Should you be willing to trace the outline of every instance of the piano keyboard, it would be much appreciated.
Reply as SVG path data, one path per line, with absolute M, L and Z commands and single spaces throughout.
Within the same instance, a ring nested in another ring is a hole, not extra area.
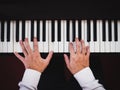
M 0 53 L 12 53 L 15 51 L 22 52 L 19 44 L 19 40 L 24 40 L 24 38 L 28 38 L 30 42 L 30 45 L 32 48 L 33 44 L 33 37 L 37 37 L 38 41 L 39 48 L 41 53 L 47 53 L 52 50 L 57 53 L 61 53 L 63 52 L 68 53 L 69 51 L 69 42 L 73 42 L 76 36 L 77 38 L 85 40 L 85 43 L 89 44 L 91 53 L 120 53 L 120 20 L 8 20 L 0 21 Z

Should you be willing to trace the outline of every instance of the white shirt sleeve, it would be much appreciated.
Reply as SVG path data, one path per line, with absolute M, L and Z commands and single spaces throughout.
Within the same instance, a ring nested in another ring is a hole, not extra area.
M 74 75 L 74 76 L 78 82 L 81 86 L 83 90 L 105 90 L 103 86 L 97 82 L 99 81 L 97 80 L 96 80 L 90 68 L 88 67 L 86 67 L 86 68 L 80 71 Z M 26 69 L 23 76 L 22 80 L 19 84 L 20 88 L 19 90 L 37 90 L 37 86 L 39 82 L 41 75 L 41 73 L 35 70 L 30 69 Z
M 18 90 L 37 90 L 37 86 L 39 82 L 41 75 L 41 73 L 35 70 L 30 69 L 26 69 L 23 76 L 22 80 L 19 84 L 20 89 Z
M 96 80 L 90 68 L 88 67 L 86 67 L 86 68 L 80 71 L 74 75 L 75 78 L 78 82 L 82 88 L 84 90 L 105 90 L 103 86 L 99 83 L 98 84 L 98 80 Z

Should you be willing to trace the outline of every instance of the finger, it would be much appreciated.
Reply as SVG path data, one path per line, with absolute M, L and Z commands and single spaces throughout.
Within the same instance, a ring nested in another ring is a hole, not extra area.
M 20 42 L 19 42 L 22 49 L 23 54 L 25 55 L 23 56 L 27 56 L 27 52 L 23 43 L 21 39 Z
M 32 50 L 29 43 L 28 38 L 25 38 L 25 44 L 24 42 L 25 46 L 25 47 L 28 53 L 32 53 Z
M 38 51 L 38 45 L 37 38 L 34 38 L 33 47 L 34 45 L 34 51 Z
M 75 53 L 73 46 L 73 44 L 71 43 L 69 44 L 70 54 L 74 55 Z
M 79 53 L 80 53 L 80 42 L 78 38 L 77 37 L 75 41 L 76 43 L 76 52 Z
M 53 51 L 50 51 L 46 59 L 47 62 L 51 62 L 50 61 L 53 55 Z
M 90 55 L 90 47 L 88 45 L 86 48 L 87 53 L 86 54 L 89 58 Z
M 15 56 L 21 61 L 23 62 L 24 65 L 24 58 L 16 52 L 14 52 Z
M 83 40 L 81 40 L 82 50 L 82 54 L 85 54 L 85 48 L 86 50 L 85 45 L 85 44 Z
M 65 53 L 64 55 L 64 59 L 66 64 L 69 69 L 70 66 L 70 61 L 67 55 Z

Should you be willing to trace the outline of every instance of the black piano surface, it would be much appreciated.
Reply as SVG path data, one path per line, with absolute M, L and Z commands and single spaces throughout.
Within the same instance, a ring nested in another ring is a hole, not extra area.
M 107 1 L 109 0 L 93 0 L 87 0 L 71 1 L 70 0 L 66 1 L 62 1 L 62 0 L 57 1 L 49 0 L 51 1 L 45 0 L 39 0 L 39 2 L 34 0 L 19 1 L 15 0 L 0 0 L 0 20 L 4 19 L 5 20 L 13 19 L 11 20 L 21 19 L 49 19 L 98 19 L 116 19 L 116 20 L 120 19 L 120 6 L 117 0 Z M 90 67 L 92 70 L 95 76 L 103 85 L 107 90 L 118 90 L 120 89 L 119 85 L 120 77 L 120 69 L 119 71 L 120 65 L 120 53 L 92 53 L 90 57 Z M 55 53 L 50 64 L 43 74 L 39 83 L 38 88 L 40 90 L 81 90 L 80 86 L 78 84 L 75 79 L 71 75 L 66 72 L 65 62 L 64 61 L 63 54 L 61 54 Z M 7 54 L 0 54 L 0 90 L 17 90 L 19 89 L 18 84 L 21 79 L 24 72 L 24 67 L 22 63 L 12 54 L 11 54 L 5 53 Z M 43 53 L 41 56 L 46 57 L 47 54 Z
M 31 0 L 18 0 L 20 1 L 12 0 L 0 0 L 0 19 L 120 19 L 120 14 L 119 10 L 120 6 L 117 0 L 99 0 L 99 1 L 94 0 L 88 1 L 90 0 L 75 0 L 77 1 L 69 0 L 58 0 L 60 1 L 52 0 L 41 0 L 37 1 Z

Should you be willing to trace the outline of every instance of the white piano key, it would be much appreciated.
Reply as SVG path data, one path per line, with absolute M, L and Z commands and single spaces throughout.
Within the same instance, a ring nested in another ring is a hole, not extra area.
M 34 23 L 34 37 L 37 37 L 37 20 L 35 20 Z
M 44 43 L 44 51 L 46 54 L 49 50 L 48 45 L 49 40 L 48 42 L 48 37 L 49 33 L 48 35 L 49 26 L 48 19 L 46 22 L 46 30 L 45 35 L 46 41 Z
M 26 30 L 27 28 L 26 32 L 27 30 L 27 36 L 29 43 L 29 44 L 33 51 L 33 42 L 31 40 L 31 23 L 33 23 L 29 20 L 28 20 L 26 21 L 27 25 Z
M 105 47 L 105 52 L 110 52 L 110 43 L 108 39 L 109 30 L 108 29 L 108 20 L 106 20 L 105 23 L 106 34 L 106 38 Z
M 75 23 L 75 30 L 76 32 L 75 37 L 78 38 L 78 20 L 76 20 Z
M 84 31 L 85 29 L 84 24 L 84 20 L 81 20 L 81 28 L 82 34 L 81 39 L 84 40 L 84 34 L 85 36 L 84 32 L 85 33 Z
M 7 21 L 5 21 L 4 24 L 4 42 L 2 42 L 3 47 L 1 48 L 3 48 L 3 52 L 6 53 L 7 53 L 8 50 L 7 49 L 8 46 L 7 41 Z
M 95 52 L 99 52 L 100 51 L 99 47 L 100 49 L 99 44 L 100 46 L 99 40 L 100 28 L 99 29 L 100 25 L 99 21 L 98 19 L 96 23 L 97 27 L 97 42 L 96 40 L 94 44 L 95 46 Z
M 29 38 L 29 33 L 28 34 L 29 30 L 29 20 L 26 20 L 25 23 L 25 38 Z M 30 40 L 31 39 L 29 39 L 29 40 Z
M 43 21 L 41 19 L 39 23 L 40 25 L 40 42 L 38 42 L 39 48 L 39 50 L 42 54 L 43 50 L 43 40 L 42 42 L 43 38 L 43 35 L 42 37 L 43 33 Z
M 30 22 L 31 21 L 27 20 L 25 22 L 25 38 L 28 38 L 28 41 L 30 41 L 30 31 L 29 33 L 30 29 Z
M 55 35 L 54 48 L 54 52 L 58 52 L 59 51 L 58 40 L 57 42 L 58 38 L 58 35 L 57 37 L 58 31 L 58 21 L 56 20 L 54 21 L 55 25 Z
M 30 40 L 29 37 L 29 21 L 27 19 L 25 22 L 25 38 L 29 38 L 27 39 Z
M 18 52 L 22 52 L 22 50 L 19 42 L 16 41 L 16 31 L 17 33 L 16 26 L 16 21 L 14 19 L 13 24 L 13 28 L 14 34 L 13 41 L 14 45 L 13 43 L 14 47 L 14 52 L 17 51 Z M 20 33 L 19 32 L 19 37 L 20 37 Z M 21 28 L 22 28 L 22 27 L 21 26 Z M 20 39 L 20 38 L 19 38 L 19 39 Z
M 20 19 L 19 24 L 19 32 L 20 30 L 19 35 L 19 40 L 22 40 L 22 21 Z
M 49 23 L 49 32 L 48 30 L 49 34 L 49 51 L 53 51 L 53 47 L 52 36 L 52 21 L 50 19 L 48 23 Z
M 67 40 L 67 21 L 65 20 L 63 21 L 64 25 L 64 52 L 69 52 L 69 42 Z
M 64 44 L 63 46 L 64 38 L 64 27 L 63 20 L 61 20 L 61 41 L 59 43 L 59 52 L 63 52 L 64 50 Z
M 85 20 L 84 23 L 84 41 L 86 46 L 88 46 L 87 39 L 87 20 Z
M 110 46 L 111 50 L 110 48 L 111 52 L 115 52 L 115 41 L 114 34 L 115 36 L 114 31 L 115 31 L 114 28 L 114 21 L 111 21 L 111 26 L 112 36 L 111 47 Z
M 90 31 L 91 36 L 90 45 L 90 52 L 94 52 L 95 50 L 94 51 L 94 47 L 93 34 L 93 26 L 94 28 L 93 24 L 93 20 L 91 20 L 90 23 L 90 27 L 91 33 Z
M 22 21 L 20 19 L 19 24 L 19 41 L 22 40 Z M 20 43 L 18 43 L 18 52 L 22 52 L 21 45 L 20 47 Z
M 105 43 L 102 38 L 103 38 L 103 29 L 102 31 L 103 23 L 101 19 L 99 23 L 100 23 L 100 28 L 99 26 L 100 30 L 100 38 L 99 36 L 100 40 L 100 52 L 105 52 Z
M 20 52 L 21 51 L 20 47 L 21 49 L 20 44 L 20 43 L 16 41 L 16 32 L 18 32 L 16 29 L 16 21 L 13 21 L 13 27 L 14 35 L 13 39 L 14 43 L 14 52 Z M 20 36 L 20 35 L 19 34 L 19 36 Z
M 14 35 L 13 39 L 14 47 L 14 52 L 18 51 L 18 47 L 16 46 L 18 46 L 18 42 L 16 42 L 16 31 L 17 33 L 16 28 L 16 21 L 13 21 L 13 27 Z
M 0 22 L 0 53 L 2 53 L 2 47 L 1 36 L 1 20 Z
M 69 27 L 70 31 L 70 36 L 69 34 L 70 38 L 70 40 L 69 38 L 70 42 L 72 42 L 73 34 L 72 30 L 73 32 L 72 27 L 72 20 L 70 20 L 69 23 L 70 27 L 69 25 L 70 29 Z
M 14 35 L 14 25 L 13 21 L 10 21 L 10 41 L 8 43 L 8 52 L 11 53 L 14 51 L 13 39 Z
M 119 52 L 120 54 L 120 21 L 117 21 L 117 25 L 118 37 L 118 41 L 116 43 L 116 48 L 115 46 L 116 52 Z

